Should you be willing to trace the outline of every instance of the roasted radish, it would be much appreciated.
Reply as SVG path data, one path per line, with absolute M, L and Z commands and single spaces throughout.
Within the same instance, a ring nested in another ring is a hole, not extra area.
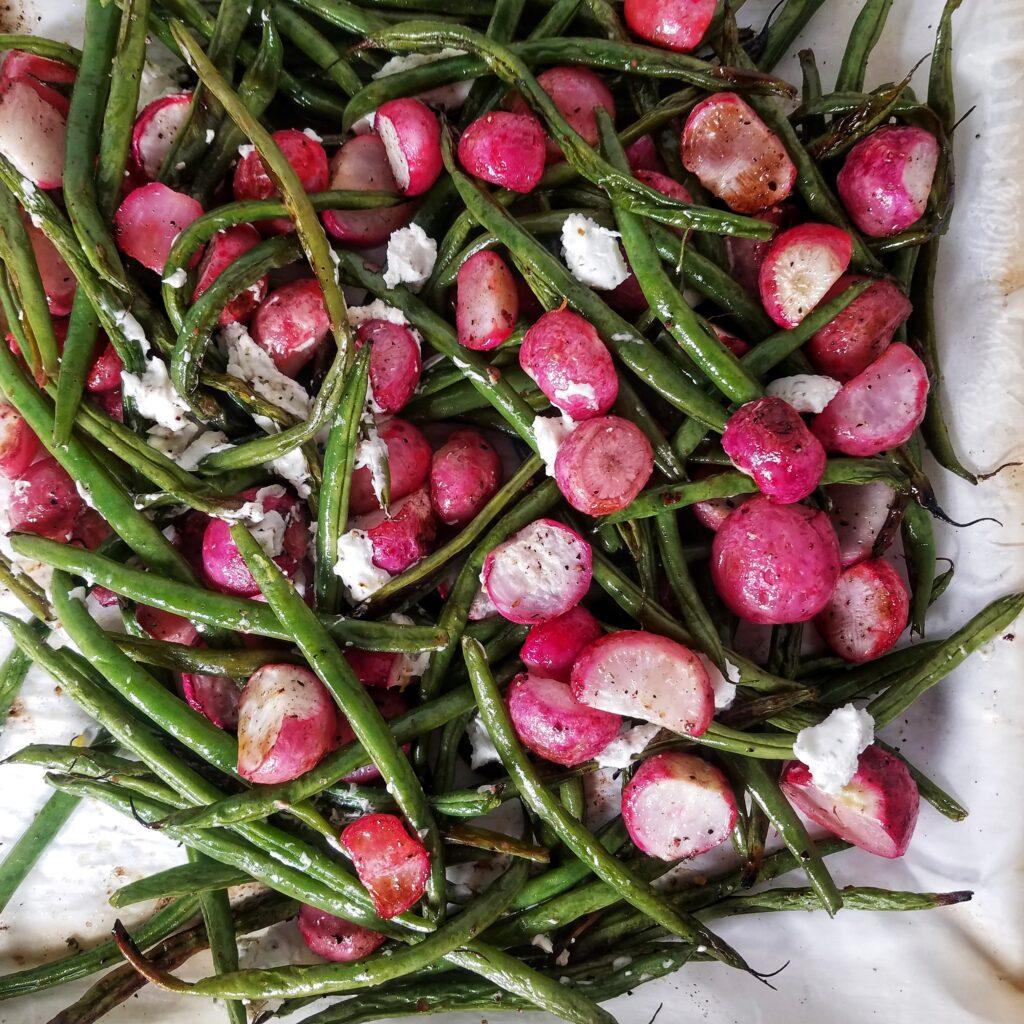
M 283 374 L 295 378 L 314 356 L 330 332 L 330 322 L 320 285 L 312 278 L 304 278 L 283 285 L 270 293 L 260 304 L 252 318 L 251 335 L 254 341 L 271 356 L 276 366 Z
M 639 37 L 655 45 L 682 52 L 688 52 L 696 48 L 701 41 L 711 22 L 716 7 L 715 0 L 625 0 L 624 15 L 627 25 Z
M 759 295 L 759 276 L 762 263 L 771 244 L 770 240 L 753 239 L 734 236 L 729 236 L 724 240 L 730 273 L 741 286 L 753 295 Z M 757 213 L 757 219 L 770 224 L 778 230 L 793 224 L 796 215 L 790 204 L 784 203 Z
M 501 461 L 491 444 L 475 430 L 462 429 L 454 432 L 443 446 L 435 452 L 432 458 L 430 474 L 430 498 L 439 519 L 449 526 L 461 526 L 471 521 L 497 490 L 501 481 Z
M 119 249 L 149 269 L 159 273 L 163 271 L 171 248 L 178 235 L 203 213 L 203 208 L 196 200 L 161 183 L 154 182 L 132 190 L 120 204 L 114 218 L 114 238 Z M 198 251 L 192 261 L 197 263 L 201 255 Z
M 302 905 L 297 920 L 298 929 L 307 947 L 315 954 L 331 962 L 347 963 L 361 960 L 373 953 L 387 940 L 385 935 L 335 916 L 310 905 Z
M 511 335 L 519 314 L 519 298 L 515 278 L 504 260 L 492 251 L 484 250 L 469 257 L 459 268 L 456 289 L 456 326 L 459 343 L 470 349 L 484 351 L 497 347 Z
M 546 158 L 546 133 L 538 120 L 531 115 L 496 111 L 482 116 L 468 126 L 459 140 L 458 149 L 459 161 L 468 173 L 479 179 L 519 193 L 528 193 L 535 187 L 543 172 Z
M 102 347 L 93 362 L 86 378 L 86 389 L 91 393 L 97 394 L 119 388 L 121 384 L 121 374 L 123 370 L 123 364 L 112 344 L 101 339 Z
M 436 115 L 420 100 L 413 97 L 404 97 L 386 102 L 375 112 L 374 127 L 384 145 L 391 170 L 400 191 L 410 197 L 421 195 L 431 187 L 440 175 L 442 168 L 440 129 Z
M 429 476 L 432 453 L 428 442 L 420 430 L 412 424 L 394 417 L 380 426 L 379 436 L 386 448 L 386 460 L 388 468 L 391 500 L 395 501 L 423 487 Z M 351 484 L 350 507 L 353 514 L 360 515 L 373 511 L 381 507 L 374 485 L 372 466 L 362 465 L 353 472 Z
M 217 232 L 210 240 L 198 268 L 196 283 L 192 298 L 193 302 L 209 288 L 225 269 L 260 242 L 260 235 L 251 224 L 239 224 Z M 222 326 L 237 322 L 247 322 L 254 310 L 263 302 L 267 292 L 267 278 L 263 277 L 253 285 L 246 289 L 225 305 L 220 314 L 218 323 Z
M 420 345 L 417 338 L 408 326 L 381 319 L 363 321 L 356 334 L 356 346 L 370 344 L 369 381 L 375 408 L 384 414 L 396 414 L 409 402 L 419 382 L 422 369 Z
M 149 103 L 140 113 L 135 123 L 132 134 L 131 151 L 136 168 L 146 180 L 152 182 L 158 179 L 165 160 L 172 147 L 180 129 L 187 119 L 193 94 L 186 92 L 161 97 Z
M 353 524 L 356 529 L 365 530 L 373 550 L 372 560 L 374 565 L 392 574 L 398 574 L 417 562 L 428 553 L 436 535 L 437 526 L 430 498 L 424 487 L 393 502 L 386 515 L 381 509 L 357 518 Z
M 0 83 L 0 151 L 23 176 L 42 189 L 57 189 L 62 185 L 67 128 L 65 112 L 40 96 L 39 88 L 21 78 Z
M 389 721 L 408 710 L 408 703 L 397 689 L 390 688 L 371 692 L 371 697 L 384 719 Z M 344 776 L 342 781 L 357 784 L 373 783 L 381 779 L 379 769 L 371 762 Z M 356 737 L 348 718 L 338 712 L 338 732 L 335 745 L 340 748 L 355 741 Z M 397 661 L 405 657 L 404 655 L 392 655 L 392 672 Z
M 641 136 L 626 148 L 626 156 L 634 176 L 638 176 L 642 172 L 655 172 L 664 175 L 666 168 L 652 137 L 650 134 Z
M 77 281 L 72 272 L 53 244 L 42 231 L 29 222 L 26 228 L 47 300 L 49 311 L 54 316 L 63 317 L 70 313 L 76 289 Z
M 30 533 L 60 541 L 67 541 L 78 515 L 85 506 L 72 478 L 52 456 L 47 455 L 27 467 L 14 479 L 8 506 L 9 523 L 12 531 Z
M 234 730 L 238 725 L 241 692 L 233 679 L 226 676 L 199 674 L 182 674 L 181 679 L 182 693 L 189 706 L 203 715 L 221 729 Z
M 41 447 L 39 439 L 15 408 L 8 404 L 0 404 L 0 475 L 9 479 L 17 478 L 31 465 Z
M 140 603 L 135 610 L 136 618 L 139 625 L 152 639 L 190 646 L 196 645 L 199 638 L 198 630 L 192 621 L 184 617 Z
M 566 682 L 570 679 L 572 667 L 581 651 L 604 633 L 601 626 L 591 613 L 580 604 L 565 613 L 531 628 L 520 651 L 520 658 L 526 667 L 539 675 Z
M 696 503 L 690 508 L 694 515 L 702 525 L 713 532 L 718 530 L 734 509 L 750 499 L 750 495 L 738 495 L 733 497 L 723 498 L 714 498 Z M 714 469 L 709 467 L 701 467 L 694 472 L 694 480 L 703 480 L 718 475 Z
M 339 838 L 340 844 L 352 861 L 359 878 L 372 897 L 376 911 L 382 918 L 389 919 L 408 910 L 418 902 L 425 890 L 430 871 L 430 857 L 423 844 L 409 836 L 399 818 L 390 814 L 367 814 L 345 827 Z
M 871 556 L 877 540 L 888 520 L 895 498 L 895 491 L 882 481 L 863 484 L 835 484 L 825 489 L 832 506 L 829 514 L 838 539 L 842 567 L 846 568 Z

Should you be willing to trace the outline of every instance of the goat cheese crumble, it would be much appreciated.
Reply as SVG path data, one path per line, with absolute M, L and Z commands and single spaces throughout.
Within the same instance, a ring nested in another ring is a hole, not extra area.
M 849 703 L 834 710 L 820 724 L 802 729 L 797 735 L 793 747 L 795 756 L 809 768 L 815 785 L 825 793 L 837 794 L 850 782 L 856 772 L 860 753 L 872 743 L 874 736 L 874 720 L 868 712 Z
M 479 715 L 476 715 L 467 722 L 466 734 L 470 744 L 470 766 L 474 771 L 486 764 L 501 760 Z
M 572 275 L 582 283 L 599 290 L 611 290 L 626 281 L 630 272 L 617 241 L 621 235 L 598 224 L 592 219 L 581 214 L 570 214 L 563 223 L 561 238 L 564 259 Z
M 243 325 L 236 323 L 223 327 L 220 332 L 220 339 L 226 349 L 228 374 L 248 383 L 255 392 L 287 413 L 301 420 L 308 419 L 311 403 L 310 397 L 304 388 L 278 370 L 269 354 L 257 345 Z
M 169 430 L 179 430 L 188 424 L 188 406 L 173 386 L 165 363 L 161 359 L 153 358 L 147 361 L 144 373 L 141 377 L 122 369 L 121 375 L 123 395 L 133 401 L 140 415 Z
M 334 573 L 340 577 L 354 603 L 358 603 L 368 598 L 391 579 L 391 574 L 372 563 L 373 546 L 367 532 L 359 530 L 350 530 L 340 537 L 338 543 L 338 559 L 334 568 Z
M 799 413 L 821 413 L 843 386 L 840 382 L 827 376 L 807 374 L 798 374 L 777 379 L 769 383 L 764 390 L 767 395 L 780 398 L 788 403 Z
M 399 284 L 407 284 L 414 292 L 426 282 L 433 270 L 437 255 L 437 244 L 418 224 L 411 224 L 392 232 L 388 240 L 386 254 L 386 265 L 383 277 L 385 283 L 390 289 Z
M 658 724 L 646 723 L 633 727 L 612 740 L 596 757 L 596 764 L 602 768 L 625 769 L 632 763 L 633 756 L 642 752 L 662 728 Z
M 558 451 L 561 445 L 578 425 L 569 416 L 564 413 L 558 417 L 535 417 L 532 424 L 532 431 L 538 447 L 538 454 L 545 463 L 547 475 L 551 477 L 555 475 L 554 466 Z

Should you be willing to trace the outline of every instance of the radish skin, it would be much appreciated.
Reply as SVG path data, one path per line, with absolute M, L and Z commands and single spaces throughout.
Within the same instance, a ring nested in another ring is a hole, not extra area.
M 202 714 L 219 728 L 231 731 L 237 729 L 240 698 L 240 690 L 231 677 L 203 674 L 182 674 L 180 678 L 183 696 L 190 707 Z
M 35 227 L 30 221 L 25 226 L 40 275 L 40 279 L 46 294 L 48 308 L 51 314 L 56 317 L 66 316 L 70 313 L 76 290 L 77 282 L 72 272 L 54 245 L 41 230 Z
M 456 325 L 459 344 L 472 350 L 485 351 L 495 348 L 511 335 L 519 315 L 519 293 L 514 275 L 503 259 L 488 249 L 469 256 L 459 269 L 456 287 Z
M 427 554 L 436 536 L 437 526 L 430 498 L 424 487 L 392 503 L 386 516 L 382 509 L 360 517 L 353 522 L 353 528 L 365 530 L 373 548 L 372 563 L 394 575 L 400 573 L 417 562 Z
M 603 635 L 603 630 L 594 616 L 583 605 L 578 605 L 564 614 L 532 627 L 527 635 L 520 652 L 520 658 L 525 666 L 536 674 L 565 682 L 570 680 L 573 665 L 583 649 Z
M 41 447 L 39 439 L 16 409 L 8 404 L 0 404 L 0 475 L 10 480 L 19 477 L 32 463 Z
M 448 526 L 458 527 L 470 522 L 500 487 L 502 470 L 500 458 L 492 446 L 476 431 L 466 429 L 455 431 L 448 440 L 432 457 L 430 475 L 430 500 L 439 519 Z
M 114 216 L 114 238 L 120 250 L 154 272 L 162 273 L 172 246 L 179 234 L 203 213 L 203 208 L 195 199 L 156 181 L 131 191 L 121 203 Z M 201 253 L 197 250 L 190 265 L 200 262 Z
M 639 37 L 655 45 L 680 52 L 690 52 L 699 45 L 711 22 L 716 6 L 715 0 L 626 0 L 623 13 L 628 27 Z
M 409 837 L 400 818 L 389 814 L 367 814 L 347 826 L 340 834 L 339 842 L 352 861 L 359 879 L 369 891 L 380 918 L 389 919 L 408 910 L 418 902 L 425 890 L 430 870 L 430 856 L 423 844 Z
M 400 411 L 411 399 L 419 382 L 422 370 L 421 354 L 419 341 L 408 326 L 381 319 L 375 319 L 362 322 L 356 333 L 357 348 L 369 343 L 371 347 L 369 370 L 369 379 L 375 409 L 384 414 L 394 414 Z
M 387 940 L 385 935 L 335 916 L 310 905 L 302 905 L 297 920 L 297 926 L 303 940 L 311 952 L 331 962 L 348 963 L 361 960 L 373 953 Z
M 412 424 L 395 417 L 380 426 L 379 437 L 386 444 L 389 473 L 391 501 L 396 501 L 422 488 L 428 480 L 432 455 L 430 445 L 420 430 Z M 350 496 L 350 508 L 353 514 L 360 515 L 381 509 L 374 489 L 371 471 L 368 466 L 361 466 L 352 473 Z
M 23 470 L 13 481 L 8 508 L 10 531 L 30 533 L 62 542 L 68 541 L 77 517 L 85 506 L 73 480 L 53 457 L 46 455 Z
M 293 378 L 312 360 L 330 332 L 330 321 L 319 282 L 312 278 L 305 278 L 282 285 L 273 291 L 261 302 L 252 319 L 251 337 L 273 360 L 276 367 L 284 374 Z
M 132 133 L 131 152 L 136 171 L 148 182 L 157 181 L 164 161 L 171 149 L 181 127 L 187 119 L 192 98 L 191 91 L 158 98 L 149 103 L 141 112 L 136 120 Z
M 882 482 L 873 482 L 864 485 L 844 484 L 832 485 L 825 489 L 832 507 L 829 514 L 839 542 L 841 562 L 844 569 L 871 556 L 877 539 L 888 520 L 896 495 L 894 489 Z
M 260 242 L 261 238 L 257 230 L 251 224 L 240 224 L 217 232 L 208 243 L 203 257 L 198 266 L 196 284 L 192 299 L 193 303 L 209 288 L 225 269 Z M 247 322 L 256 308 L 264 301 L 267 293 L 267 279 L 266 275 L 225 305 L 217 322 L 222 326 L 238 322 Z
M 468 173 L 481 180 L 523 194 L 530 192 L 539 181 L 545 166 L 547 136 L 539 121 L 533 115 L 495 111 L 484 115 L 470 124 L 463 133 L 458 144 L 458 160 Z
M 23 79 L 15 79 L 0 85 L 0 151 L 22 175 L 44 190 L 60 188 L 63 182 L 67 125 L 66 114 L 42 97 L 38 90 Z
M 391 171 L 401 192 L 410 197 L 421 195 L 431 187 L 440 175 L 442 168 L 439 124 L 436 115 L 420 100 L 413 97 L 404 97 L 386 102 L 376 111 L 374 127 L 384 145 Z

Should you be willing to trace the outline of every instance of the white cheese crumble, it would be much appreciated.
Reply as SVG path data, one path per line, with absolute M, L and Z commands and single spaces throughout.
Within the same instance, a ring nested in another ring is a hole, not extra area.
M 860 754 L 874 739 L 874 720 L 869 713 L 849 703 L 834 710 L 820 724 L 800 730 L 794 742 L 794 755 L 809 768 L 815 785 L 825 793 L 836 794 L 851 781 L 856 772 Z
M 386 286 L 392 288 L 399 284 L 407 284 L 414 292 L 425 283 L 432 273 L 437 255 L 437 244 L 418 224 L 411 224 L 392 232 L 388 240 L 386 254 L 386 265 L 383 277 Z
M 737 690 L 736 684 L 740 679 L 740 674 L 738 668 L 726 659 L 726 675 L 722 673 L 714 662 L 704 654 L 698 654 L 699 659 L 705 668 L 714 692 L 714 706 L 716 710 L 724 710 L 730 707 L 735 699 Z
M 769 383 L 764 390 L 767 395 L 779 398 L 788 403 L 799 413 L 821 413 L 842 388 L 841 382 L 827 376 L 807 374 L 798 374 L 777 379 Z
M 358 327 L 369 320 L 383 320 L 400 325 L 408 325 L 407 319 L 401 311 L 379 299 L 375 299 L 370 303 L 364 305 L 348 307 L 348 319 L 351 326 Z
M 553 953 L 554 947 L 551 938 L 545 934 L 537 934 L 532 937 L 530 944 L 549 954 Z
M 642 752 L 662 728 L 654 723 L 646 723 L 633 727 L 612 740 L 596 757 L 596 764 L 602 768 L 624 769 L 632 763 L 633 756 Z
M 188 407 L 171 382 L 167 368 L 162 360 L 153 357 L 147 361 L 143 377 L 121 370 L 123 396 L 133 400 L 140 415 L 169 430 L 179 430 L 187 424 Z
M 562 403 L 566 402 L 574 398 L 580 398 L 587 402 L 590 408 L 597 410 L 597 398 L 595 390 L 592 385 L 580 382 L 572 382 L 565 387 L 554 390 L 554 403 L 560 407 Z
M 313 141 L 319 143 L 323 143 L 323 138 L 316 131 L 308 127 L 302 128 L 302 133 Z
M 187 271 L 183 268 L 179 268 L 167 277 L 162 278 L 162 282 L 170 287 L 177 289 L 183 287 L 187 281 Z
M 338 539 L 338 559 L 334 568 L 335 574 L 339 576 L 347 589 L 353 602 L 358 603 L 368 598 L 392 578 L 389 572 L 374 565 L 372 561 L 373 553 L 373 546 L 367 532 L 359 530 L 349 530 Z
M 368 425 L 366 438 L 358 442 L 355 448 L 353 465 L 354 469 L 366 467 L 370 472 L 372 488 L 379 504 L 384 507 L 384 494 L 389 472 L 388 451 L 386 442 L 380 438 L 375 427 Z
M 304 388 L 278 370 L 272 359 L 251 337 L 243 325 L 235 323 L 221 329 L 220 338 L 226 349 L 228 374 L 249 383 L 255 392 L 284 411 L 301 420 L 307 420 L 311 404 L 310 397 Z
M 243 160 L 255 151 L 255 147 L 251 144 L 242 144 L 238 146 L 237 152 Z
M 250 532 L 261 548 L 268 557 L 274 558 L 281 554 L 287 525 L 283 516 L 278 511 L 268 510 L 263 515 L 260 522 L 250 527 Z
M 150 446 L 166 455 L 187 471 L 193 471 L 208 454 L 233 448 L 224 432 L 214 430 L 204 431 L 196 425 L 189 423 L 176 430 L 172 430 L 159 426 L 151 427 L 146 434 Z
M 205 135 L 205 141 L 207 145 L 212 144 L 215 138 L 216 134 L 215 129 L 207 129 Z
M 470 766 L 474 771 L 486 764 L 501 760 L 479 715 L 475 715 L 467 724 L 466 733 L 470 743 L 471 752 L 470 757 Z
M 535 417 L 532 424 L 532 431 L 538 447 L 538 454 L 545 463 L 547 475 L 552 477 L 555 475 L 554 466 L 558 451 L 561 445 L 578 425 L 569 416 L 563 413 L 560 417 Z
M 581 214 L 570 214 L 563 223 L 561 238 L 564 259 L 572 275 L 582 283 L 599 290 L 612 290 L 629 278 L 629 270 L 618 243 L 619 234 L 598 224 L 592 219 Z
M 430 658 L 430 651 L 421 651 L 414 655 L 402 652 L 396 659 L 389 674 L 388 686 L 401 688 L 408 684 L 412 679 L 422 676 L 429 664 Z M 413 620 L 404 614 L 398 613 L 392 613 L 389 617 L 392 622 L 402 625 L 414 625 Z
M 429 54 L 415 53 L 395 55 L 383 64 L 379 70 L 373 73 L 372 78 L 378 79 L 427 64 L 465 55 L 465 51 L 452 48 L 445 48 L 437 52 Z M 449 110 L 458 108 L 466 101 L 474 79 L 466 79 L 433 88 L 418 94 L 418 98 L 429 105 Z
M 311 493 L 309 464 L 301 449 L 297 447 L 289 452 L 273 460 L 268 464 L 268 468 L 275 474 L 290 483 L 300 498 L 307 498 Z

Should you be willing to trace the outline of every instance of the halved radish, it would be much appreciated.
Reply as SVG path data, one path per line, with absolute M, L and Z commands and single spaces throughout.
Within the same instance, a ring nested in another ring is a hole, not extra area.
M 96 550 L 113 532 L 106 520 L 95 510 L 87 506 L 81 509 L 76 517 L 71 530 L 71 543 L 89 550 Z
M 655 45 L 682 52 L 689 52 L 697 47 L 710 25 L 716 6 L 715 0 L 626 0 L 624 11 L 625 20 L 632 32 Z
M 563 614 L 531 628 L 520 651 L 520 658 L 526 667 L 537 674 L 566 682 L 570 679 L 572 667 L 581 651 L 592 642 L 603 635 L 603 630 L 594 616 L 581 604 Z
M 74 84 L 78 72 L 73 66 L 62 61 L 19 50 L 10 50 L 0 63 L 0 80 L 11 80 L 28 76 L 40 82 L 52 84 L 67 85 Z
M 420 488 L 392 503 L 387 514 L 379 509 L 353 521 L 353 528 L 365 530 L 373 549 L 372 563 L 394 575 L 400 573 L 427 555 L 436 536 L 437 525 L 430 499 L 425 488 Z
M 879 279 L 874 282 L 827 325 L 814 333 L 803 348 L 815 369 L 844 383 L 862 371 L 888 347 L 896 330 L 909 316 L 912 310 L 909 300 L 893 282 Z M 850 286 L 869 279 L 862 275 L 843 274 L 821 300 L 826 303 L 837 297 Z
M 531 625 L 549 620 L 565 613 L 580 602 L 589 588 L 592 575 L 592 555 L 590 545 L 576 531 L 554 520 L 539 519 L 525 527 L 492 550 L 485 558 L 481 578 L 485 590 L 502 616 L 514 622 Z
M 796 168 L 780 140 L 740 96 L 731 92 L 717 92 L 698 104 L 688 116 L 681 138 L 681 160 L 686 169 L 694 173 L 707 189 L 737 212 L 751 214 L 772 207 L 788 197 L 796 178 Z
M 391 500 L 395 501 L 422 488 L 428 479 L 432 454 L 430 445 L 420 430 L 414 425 L 396 417 L 382 424 L 379 429 L 379 437 L 386 444 Z M 351 481 L 350 508 L 353 514 L 360 515 L 379 509 L 380 504 L 374 490 L 371 469 L 367 466 L 362 466 L 353 472 Z
M 307 947 L 315 954 L 331 962 L 348 963 L 361 960 L 373 953 L 387 940 L 385 935 L 328 913 L 310 905 L 302 905 L 297 920 L 298 930 Z
M 25 226 L 37 265 L 44 290 L 46 294 L 49 311 L 54 316 L 62 317 L 70 313 L 77 285 L 76 279 L 68 266 L 54 245 L 41 230 L 35 227 L 30 221 Z
M 519 314 L 519 295 L 515 278 L 505 261 L 497 254 L 488 249 L 469 256 L 459 269 L 457 277 L 456 324 L 459 343 L 469 349 L 484 351 L 497 347 L 511 335 Z
M 360 347 L 368 342 L 371 346 L 369 380 L 375 407 L 385 414 L 398 413 L 411 399 L 419 382 L 422 369 L 420 344 L 408 326 L 381 319 L 374 319 L 362 322 L 356 333 L 356 344 Z
M 500 458 L 489 442 L 476 430 L 462 429 L 454 432 L 444 445 L 435 452 L 432 458 L 430 474 L 430 499 L 438 517 L 448 526 L 460 526 L 470 522 L 500 487 L 502 470 Z
M 887 125 L 875 130 L 851 149 L 837 177 L 837 186 L 840 198 L 854 222 L 863 233 L 873 237 L 885 237 L 906 229 L 922 217 L 926 209 L 940 150 L 936 137 L 923 129 L 906 125 Z
M 389 919 L 410 909 L 423 896 L 430 871 L 430 856 L 423 844 L 409 836 L 399 818 L 390 814 L 367 814 L 347 826 L 340 834 L 339 842 L 352 861 L 359 878 L 372 897 L 376 911 L 382 918 Z
M 637 179 L 652 188 L 672 198 L 688 203 L 693 203 L 693 197 L 687 188 L 666 174 L 651 170 L 640 169 L 634 172 Z
M 847 569 L 841 574 L 829 603 L 815 619 L 816 628 L 835 653 L 849 662 L 861 663 L 878 658 L 893 648 L 906 627 L 909 615 L 909 593 L 906 585 L 890 564 L 879 558 L 861 562 Z
M 352 647 L 345 647 L 342 652 L 359 681 L 365 686 L 373 686 L 386 687 L 390 685 L 394 664 L 400 655 L 392 652 L 375 652 Z
M 830 518 L 838 538 L 842 567 L 846 568 L 871 556 L 877 538 L 888 520 L 895 497 L 895 491 L 887 484 L 880 482 L 872 482 L 863 485 L 847 484 L 838 484 L 827 487 L 826 492 L 832 504 Z
M 304 278 L 283 285 L 273 291 L 261 302 L 252 319 L 251 336 L 258 345 L 271 356 L 276 367 L 284 374 L 294 378 L 312 359 L 330 332 L 330 320 L 324 303 L 323 292 L 314 278 Z
M 870 456 L 904 444 L 924 418 L 929 385 L 926 368 L 918 356 L 904 344 L 896 342 L 862 372 L 846 383 L 829 405 L 812 421 L 812 430 L 827 450 L 855 456 Z
M 171 248 L 178 235 L 203 213 L 203 207 L 194 199 L 157 181 L 131 191 L 119 206 L 114 217 L 114 237 L 119 249 L 149 269 L 159 273 L 163 272 Z M 198 263 L 201 253 L 197 251 L 191 263 Z
M 97 394 L 119 388 L 121 384 L 121 374 L 123 370 L 123 364 L 112 344 L 101 337 L 100 342 L 102 346 L 99 354 L 93 361 L 86 378 L 86 389 L 91 393 Z
M 85 505 L 71 477 L 53 457 L 47 455 L 27 467 L 14 479 L 8 509 L 11 531 L 30 533 L 60 541 L 68 540 L 77 516 Z
M 249 679 L 241 693 L 238 711 L 238 772 L 242 777 L 259 784 L 272 784 L 295 779 L 311 769 L 332 748 L 337 730 L 337 719 L 335 705 L 329 693 L 315 674 L 306 668 L 290 664 L 269 664 L 258 669 Z
M 759 294 L 759 272 L 765 256 L 772 241 L 729 236 L 724 240 L 730 273 L 742 287 L 755 296 Z M 791 225 L 797 217 L 795 211 L 790 203 L 783 203 L 758 213 L 756 218 L 777 228 L 782 228 Z
M 533 115 L 495 111 L 484 115 L 472 122 L 463 133 L 458 144 L 459 161 L 468 173 L 479 179 L 519 193 L 529 193 L 536 185 L 544 171 L 547 136 L 539 121 Z
M 260 242 L 260 234 L 251 224 L 239 224 L 217 232 L 209 242 L 198 268 L 196 285 L 192 297 L 193 302 L 209 288 L 225 269 Z M 265 298 L 267 291 L 267 279 L 265 276 L 235 297 L 223 308 L 218 321 L 221 326 L 239 322 L 246 322 L 256 308 Z
M 32 463 L 41 447 L 39 439 L 16 409 L 11 405 L 4 403 L 0 405 L 0 476 L 12 479 L 21 475 Z
M 641 171 L 649 171 L 663 174 L 667 171 L 664 162 L 659 154 L 654 141 L 651 135 L 643 135 L 627 147 L 625 152 L 630 168 L 636 177 Z
M 575 699 L 568 683 L 527 671 L 514 678 L 505 697 L 509 715 L 518 737 L 527 748 L 545 759 L 564 766 L 571 767 L 593 758 L 611 742 L 619 732 L 621 719 L 620 715 L 596 709 L 581 703 Z
M 401 193 L 411 197 L 421 195 L 431 187 L 440 175 L 442 168 L 440 140 L 440 128 L 437 117 L 422 101 L 413 97 L 402 97 L 385 103 L 376 110 L 374 127 L 384 145 L 390 167 Z
M 746 494 L 725 498 L 715 498 L 695 503 L 690 509 L 701 524 L 711 531 L 717 531 L 732 512 L 743 503 L 749 500 L 751 496 Z M 718 467 L 700 466 L 694 473 L 694 481 L 704 480 L 719 475 Z
M 825 514 L 802 505 L 779 505 L 762 496 L 756 496 L 732 512 L 716 533 L 712 544 L 711 571 L 716 590 L 732 611 L 747 621 L 763 624 L 779 624 L 805 621 L 812 618 L 826 606 L 833 592 L 840 573 L 839 549 L 834 530 Z
M 241 691 L 233 679 L 227 676 L 200 674 L 181 674 L 182 693 L 188 705 L 203 715 L 219 728 L 232 731 L 238 727 Z
M 587 420 L 578 426 L 559 447 L 555 461 L 555 475 L 560 491 L 574 508 L 591 516 L 606 515 L 624 508 L 640 493 L 653 471 L 653 450 L 645 434 L 630 421 L 614 416 L 605 416 Z
M 560 309 L 544 314 L 525 334 L 519 354 L 520 365 L 551 402 L 576 421 L 604 415 L 613 407 L 618 393 L 618 378 L 611 355 L 593 326 L 581 316 L 567 309 Z
M 787 799 L 803 814 L 819 826 L 866 851 L 887 858 L 901 857 L 908 847 L 917 821 L 920 799 L 918 789 L 904 762 L 873 743 L 861 753 L 855 777 L 837 794 L 824 792 L 814 784 L 809 768 L 799 761 L 789 762 L 783 770 L 780 785 Z
M 635 846 L 642 852 L 665 861 L 673 861 L 696 856 L 720 845 L 728 839 L 737 817 L 737 806 L 731 786 L 721 771 L 700 757 L 679 752 L 666 752 L 646 759 L 622 790 L 622 817 L 628 833 Z
M 624 630 L 599 638 L 583 650 L 575 662 L 571 675 L 572 691 L 577 700 L 592 707 L 653 723 L 683 735 L 699 736 L 706 730 L 714 715 L 714 694 L 708 674 L 698 656 L 686 647 L 664 636 L 641 630 Z
M 285 129 L 273 133 L 273 140 L 297 175 L 305 192 L 322 192 L 328 187 L 329 173 L 326 153 L 320 142 L 302 131 L 295 129 Z M 250 148 L 237 165 L 232 184 L 235 200 L 265 199 L 277 196 L 279 192 L 257 152 Z M 283 234 L 294 230 L 291 218 L 283 217 L 257 223 L 256 227 L 265 234 Z
M 369 134 L 354 137 L 345 142 L 332 158 L 329 167 L 329 188 L 342 190 L 349 189 L 398 194 L 399 188 L 389 164 L 385 145 L 377 135 Z M 325 228 L 334 238 L 355 246 L 372 246 L 385 243 L 392 233 L 411 220 L 415 207 L 411 202 L 394 206 L 368 210 L 328 211 L 321 215 Z
M 135 607 L 136 618 L 140 627 L 153 639 L 167 642 L 193 646 L 198 642 L 199 634 L 195 624 L 189 619 L 164 610 L 140 604 Z
M 740 358 L 750 351 L 751 347 L 747 342 L 726 330 L 712 323 L 711 328 L 715 335 L 729 351 L 739 358 Z
M 397 689 L 378 689 L 370 695 L 385 720 L 389 721 L 408 710 L 408 703 Z M 381 779 L 379 770 L 372 762 L 344 776 L 341 781 L 358 784 L 372 783 Z M 349 721 L 343 714 L 338 713 L 338 732 L 335 747 L 343 747 L 357 739 Z M 399 660 L 404 655 L 391 655 L 393 662 Z M 408 745 L 402 748 L 408 751 Z M 389 684 L 385 680 L 384 687 Z
M 0 151 L 14 166 L 18 172 L 42 189 L 57 189 L 62 185 L 67 129 L 65 114 L 41 96 L 38 89 L 23 79 L 15 79 L 0 85 Z
M 131 151 L 137 170 L 149 181 L 155 181 L 159 177 L 160 171 L 181 127 L 186 121 L 192 98 L 191 91 L 158 98 L 146 105 L 137 118 L 132 132 Z
M 744 405 L 729 418 L 722 439 L 722 446 L 736 467 L 753 478 L 761 492 L 774 501 L 784 504 L 800 501 L 816 488 L 824 471 L 826 460 L 825 451 L 793 407 L 780 398 L 766 396 Z
M 118 422 L 123 423 L 124 410 L 122 392 L 119 385 L 117 388 L 106 390 L 93 396 L 93 401 L 110 417 Z

